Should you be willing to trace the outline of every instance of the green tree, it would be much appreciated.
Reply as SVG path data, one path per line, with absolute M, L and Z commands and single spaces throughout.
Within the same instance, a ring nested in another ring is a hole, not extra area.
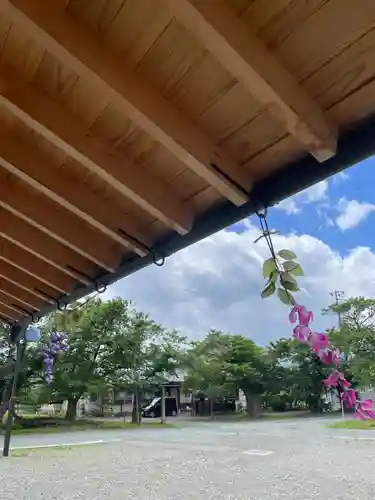
M 130 307 L 128 302 L 121 299 L 115 299 L 107 301 L 96 299 L 88 302 L 80 307 L 75 307 L 62 312 L 58 311 L 47 318 L 42 328 L 45 336 L 52 330 L 62 330 L 68 335 L 69 350 L 59 355 L 55 363 L 53 382 L 49 387 L 51 399 L 62 400 L 67 400 L 67 407 L 66 418 L 73 421 L 76 417 L 77 403 L 81 396 L 89 392 L 92 387 L 105 384 L 108 376 L 107 370 L 110 366 L 107 361 L 112 349 L 123 328 L 124 323 L 128 321 Z M 32 362 L 40 367 L 39 376 L 41 381 L 45 380 L 41 364 L 40 349 L 34 349 L 34 356 Z
M 375 313 L 375 299 L 360 297 L 356 297 L 347 299 L 337 304 L 333 304 L 323 311 L 326 313 L 333 313 L 340 314 L 341 318 L 341 323 L 340 328 L 329 330 L 330 341 L 344 353 L 344 359 L 342 368 L 345 372 L 348 379 L 355 385 L 359 383 L 366 385 L 375 384 L 375 327 L 374 323 Z
M 216 398 L 228 395 L 233 388 L 227 379 L 227 374 L 223 369 L 223 356 L 225 347 L 221 338 L 216 335 L 208 335 L 204 340 L 192 342 L 191 346 L 186 354 L 183 362 L 185 369 L 185 375 L 183 385 L 184 392 L 201 393 L 207 396 L 210 401 L 210 413 L 213 417 L 213 403 Z
M 158 387 L 167 381 L 169 375 L 175 374 L 180 364 L 180 356 L 185 344 L 185 338 L 181 336 L 175 331 L 167 331 L 155 322 L 146 314 L 133 309 L 129 309 L 126 321 L 122 323 L 119 331 L 111 346 L 111 353 L 106 357 L 108 379 L 113 385 L 133 392 L 133 409 L 132 418 L 133 422 L 141 423 L 141 409 L 140 404 L 142 392 L 147 388 Z
M 200 352 L 204 353 L 203 361 L 196 361 L 191 370 L 191 381 L 195 380 L 195 388 L 200 386 L 201 390 L 209 391 L 213 394 L 242 390 L 246 399 L 248 413 L 253 416 L 258 414 L 260 409 L 260 397 L 264 391 L 266 381 L 269 374 L 269 366 L 265 351 L 254 343 L 251 339 L 238 335 L 233 335 L 218 331 L 212 330 L 207 335 L 204 340 L 194 346 L 191 356 Z
M 319 361 L 311 350 L 310 346 L 302 344 L 294 339 L 281 339 L 270 344 L 268 352 L 271 361 L 272 369 L 271 375 L 269 378 L 268 391 L 269 397 L 275 396 L 280 397 L 286 402 L 294 406 L 301 402 L 307 404 L 312 411 L 320 411 L 322 408 L 322 383 L 324 379 L 330 371 L 330 368 L 325 366 Z

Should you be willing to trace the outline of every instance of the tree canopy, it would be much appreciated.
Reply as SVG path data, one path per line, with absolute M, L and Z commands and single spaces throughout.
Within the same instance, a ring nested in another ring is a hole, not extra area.
M 184 390 L 197 394 L 202 393 L 212 401 L 242 392 L 246 401 L 246 410 L 251 415 L 258 415 L 261 405 L 281 410 L 298 407 L 308 407 L 313 410 L 322 410 L 322 382 L 329 370 L 315 357 L 309 347 L 291 339 L 280 339 L 267 346 L 257 346 L 251 338 L 211 329 L 200 341 L 190 341 L 180 332 L 167 329 L 157 323 L 148 315 L 136 309 L 131 302 L 116 298 L 105 301 L 94 299 L 51 314 L 40 323 L 42 338 L 40 343 L 31 343 L 25 346 L 17 396 L 36 408 L 43 403 L 67 400 L 67 418 L 75 419 L 78 399 L 90 393 L 106 394 L 110 391 L 128 391 L 134 395 L 133 420 L 140 421 L 140 397 L 146 390 L 158 388 L 173 375 L 181 374 Z M 341 313 L 341 327 L 329 331 L 330 342 L 345 353 L 342 362 L 352 384 L 375 384 L 375 299 L 357 297 L 328 307 L 324 313 Z M 1 402 L 6 402 L 9 397 L 10 382 L 13 371 L 15 353 L 9 342 L 7 329 L 0 325 L 0 380 Z M 52 382 L 47 379 L 41 354 L 42 346 L 48 343 L 52 332 L 63 331 L 67 337 L 69 350 L 56 354 Z

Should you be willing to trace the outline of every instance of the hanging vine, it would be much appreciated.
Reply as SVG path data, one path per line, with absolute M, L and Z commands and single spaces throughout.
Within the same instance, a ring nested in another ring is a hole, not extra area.
M 309 345 L 312 349 L 314 358 L 319 362 L 332 367 L 332 371 L 322 382 L 323 387 L 330 388 L 336 388 L 343 403 L 349 408 L 356 406 L 355 416 L 363 420 L 368 419 L 375 419 L 375 413 L 372 409 L 372 400 L 363 401 L 357 400 L 356 393 L 339 368 L 342 359 L 340 351 L 329 343 L 328 335 L 324 333 L 317 333 L 311 329 L 310 324 L 313 320 L 313 313 L 304 306 L 297 303 L 293 294 L 299 290 L 296 278 L 305 275 L 293 251 L 286 249 L 276 251 L 271 237 L 278 231 L 270 231 L 267 220 L 267 210 L 257 213 L 260 222 L 261 234 L 255 241 L 255 243 L 264 238 L 270 252 L 270 257 L 263 262 L 263 277 L 267 280 L 261 295 L 263 299 L 272 296 L 277 292 L 278 298 L 286 305 L 290 306 L 289 322 L 296 325 L 293 330 L 293 336 L 297 341 Z
M 264 238 L 269 249 L 271 255 L 263 264 L 263 276 L 267 281 L 261 295 L 262 299 L 274 295 L 277 291 L 277 295 L 282 302 L 287 305 L 292 305 L 296 304 L 293 293 L 299 291 L 296 277 L 303 276 L 304 273 L 300 264 L 296 261 L 297 257 L 291 250 L 285 249 L 276 252 L 272 239 L 272 235 L 278 232 L 269 230 L 267 219 L 267 210 L 257 214 L 259 218 L 262 234 L 254 241 L 257 242 Z

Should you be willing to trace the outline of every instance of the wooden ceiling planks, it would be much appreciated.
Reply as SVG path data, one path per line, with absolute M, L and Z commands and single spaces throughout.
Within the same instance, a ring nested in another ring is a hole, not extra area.
M 25 29 L 30 30 L 42 44 L 46 44 L 50 52 L 72 70 L 79 74 L 96 81 L 111 91 L 111 100 L 136 123 L 175 155 L 197 174 L 216 187 L 220 193 L 234 203 L 241 206 L 248 200 L 244 190 L 249 190 L 251 183 L 245 174 L 225 153 L 214 146 L 211 139 L 198 130 L 173 108 L 143 80 L 124 68 L 120 69 L 117 59 L 108 51 L 89 33 L 83 33 L 80 25 L 60 12 L 54 5 L 43 2 L 16 1 L 7 2 L 5 7 L 10 16 L 22 25 Z M 214 159 L 212 154 L 214 148 Z
M 285 125 L 286 130 L 292 135 L 319 161 L 323 161 L 335 155 L 337 136 L 335 128 L 328 123 L 322 111 L 312 100 L 304 90 L 274 55 L 262 43 L 257 37 L 253 36 L 244 23 L 224 3 L 202 2 L 191 0 L 181 0 L 177 3 L 173 0 L 168 0 L 168 4 L 176 17 L 217 59 L 245 88 L 262 105 L 266 106 L 267 110 Z M 251 46 L 252 50 L 247 49 Z
M 13 324 L 75 292 L 95 289 L 101 276 L 117 275 L 121 262 L 134 263 L 157 254 L 158 243 L 177 233 L 183 237 L 194 231 L 199 218 L 227 200 L 241 208 L 250 199 L 252 187 L 287 164 L 310 153 L 321 161 L 335 154 L 337 128 L 339 134 L 375 112 L 375 5 L 372 0 L 363 0 L 360 10 L 352 0 L 273 0 L 135 0 L 1 0 L 0 11 L 0 316 Z

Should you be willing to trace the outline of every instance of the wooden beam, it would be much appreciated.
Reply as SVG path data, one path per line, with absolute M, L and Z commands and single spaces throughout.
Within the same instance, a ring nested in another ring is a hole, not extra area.
M 77 73 L 98 83 L 111 91 L 111 100 L 137 124 L 209 184 L 214 187 L 224 196 L 239 206 L 248 201 L 247 192 L 251 189 L 252 183 L 249 175 L 219 148 L 215 144 L 213 140 L 186 119 L 149 85 L 124 67 L 123 61 L 119 61 L 112 53 L 106 50 L 100 40 L 91 34 L 79 23 L 67 14 L 62 12 L 55 3 L 42 0 L 18 0 L 6 1 L 2 0 L 1 5 L 6 12 L 32 34 L 52 54 Z
M 8 291 L 0 288 L 0 296 L 3 301 L 8 301 L 6 302 L 11 304 L 16 310 L 20 310 L 21 315 L 21 311 L 29 317 L 31 312 L 31 314 L 35 314 L 41 309 L 34 306 L 14 295 Z
M 9 273 L 5 274 L 4 275 L 1 271 L 0 274 L 0 278 L 3 279 L 19 288 L 33 295 L 50 304 L 54 304 L 55 302 L 48 297 L 45 296 L 37 291 L 31 286 L 25 286 L 20 280 L 16 280 L 12 279 L 9 275 Z
M 42 231 L 52 238 L 109 272 L 114 272 L 120 260 L 120 256 L 109 240 L 95 231 L 65 210 L 59 210 L 55 203 L 51 202 L 43 196 L 36 196 L 31 189 L 13 175 L 0 168 L 0 206 Z M 4 162 L 0 157 L 0 164 Z M 18 146 L 22 148 L 22 144 Z
M 44 284 L 58 292 L 60 294 L 67 294 L 74 288 L 74 282 L 72 278 L 63 272 L 20 247 L 0 237 L 0 260 L 8 263 Z
M 0 315 L 10 321 L 15 322 L 19 320 L 20 318 L 20 314 L 18 313 L 17 315 L 15 311 L 0 303 Z
M 333 126 L 329 124 L 323 112 L 279 61 L 255 36 L 250 33 L 245 25 L 230 9 L 224 1 L 180 0 L 166 0 L 176 19 L 196 37 L 239 82 L 278 119 L 284 124 L 286 128 L 318 161 L 322 162 L 335 155 L 337 144 L 337 132 Z
M 26 290 L 45 301 L 51 304 L 55 303 L 53 297 L 57 296 L 56 291 L 48 287 L 37 279 L 34 278 L 20 270 L 8 263 L 4 261 L 0 261 L 0 276 L 8 281 L 17 285 Z M 46 296 L 44 293 L 41 292 L 46 292 Z
M 130 249 L 142 257 L 146 256 L 148 252 L 145 247 L 131 240 L 119 235 L 115 230 L 108 227 L 108 211 L 105 206 L 83 186 L 78 185 L 66 180 L 60 170 L 59 174 L 53 169 L 43 167 L 48 160 L 30 146 L 25 144 L 20 149 L 18 140 L 13 134 L 6 134 L 0 137 L 0 165 L 8 171 L 15 175 L 32 188 L 46 196 L 87 223 L 94 228 L 125 248 Z M 107 213 L 106 223 L 101 221 Z
M 139 168 L 118 151 L 109 149 L 107 144 L 101 139 L 92 137 L 80 126 L 78 120 L 68 115 L 65 110 L 45 94 L 39 91 L 16 76 L 10 70 L 6 71 L 2 68 L 0 79 L 0 103 L 21 120 L 56 146 L 141 208 L 179 233 L 184 235 L 190 230 L 193 219 L 193 215 L 181 200 L 177 199 L 171 191 L 149 172 L 143 175 L 139 173 Z M 134 249 L 140 255 L 144 256 L 145 249 L 136 245 Z M 129 228 L 130 234 L 135 232 L 133 228 Z
M 33 227 L 23 220 L 11 213 L 0 207 L 0 236 L 17 246 L 78 281 L 86 285 L 90 285 L 90 280 L 79 273 L 75 273 L 69 266 L 71 266 L 88 276 L 92 276 L 96 269 L 90 262 L 50 237 L 38 229 Z
M 27 307 L 33 310 L 39 310 L 45 305 L 45 301 L 34 295 L 28 291 L 0 277 L 0 297 L 3 293 L 22 304 L 21 307 Z
M 12 305 L 2 301 L 0 301 L 0 304 L 6 308 L 12 310 L 12 311 L 17 313 L 19 316 L 28 317 L 28 315 L 27 313 L 22 311 L 18 309 Z

